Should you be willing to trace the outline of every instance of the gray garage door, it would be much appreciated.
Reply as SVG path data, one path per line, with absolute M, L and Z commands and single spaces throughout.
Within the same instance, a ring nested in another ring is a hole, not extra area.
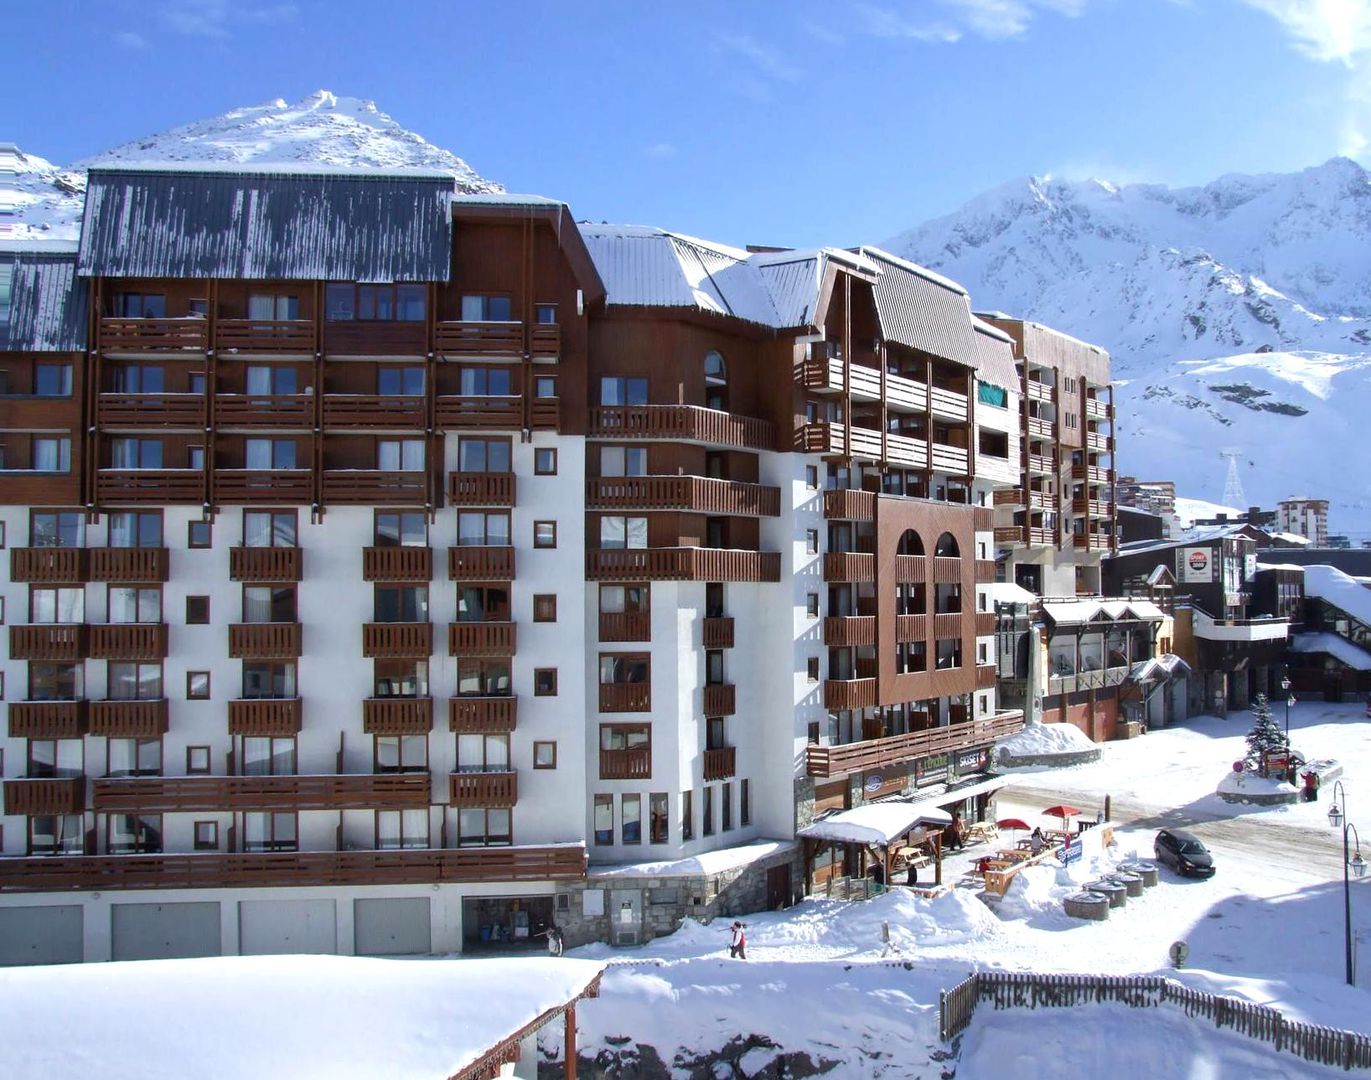
M 357 955 L 386 955 L 423 954 L 431 952 L 430 903 L 427 898 L 396 898 L 392 899 L 358 899 L 354 901 L 355 951 Z
M 57 906 L 0 908 L 0 965 L 77 963 L 83 960 L 83 914 L 79 905 L 61 905 Z
M 113 960 L 178 958 L 221 955 L 220 906 L 214 902 L 187 903 L 158 904 L 116 904 L 112 906 Z
M 243 901 L 239 905 L 240 954 L 247 955 L 317 953 L 331 954 L 336 952 L 336 908 L 333 899 L 283 901 Z

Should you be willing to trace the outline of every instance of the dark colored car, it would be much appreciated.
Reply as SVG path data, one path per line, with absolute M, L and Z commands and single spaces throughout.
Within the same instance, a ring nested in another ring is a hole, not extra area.
M 1154 842 L 1154 851 L 1157 861 L 1172 867 L 1182 875 L 1203 878 L 1212 877 L 1215 871 L 1212 855 L 1202 842 L 1190 832 L 1179 829 L 1163 829 L 1158 832 Z

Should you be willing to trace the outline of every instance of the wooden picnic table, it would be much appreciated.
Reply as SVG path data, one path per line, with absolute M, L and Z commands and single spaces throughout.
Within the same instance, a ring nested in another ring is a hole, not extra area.
M 906 846 L 896 849 L 896 864 L 895 869 L 907 869 L 911 866 L 918 869 L 928 866 L 932 861 L 930 857 L 921 847 Z
M 998 827 L 993 822 L 976 822 L 969 825 L 966 830 L 965 837 L 966 842 L 988 841 L 999 837 Z

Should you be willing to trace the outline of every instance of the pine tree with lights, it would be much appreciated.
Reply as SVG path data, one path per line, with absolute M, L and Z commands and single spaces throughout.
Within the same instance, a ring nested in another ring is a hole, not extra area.
M 1284 733 L 1274 720 L 1268 699 L 1263 692 L 1255 697 L 1252 711 L 1257 720 L 1246 737 L 1247 752 L 1246 761 L 1249 768 L 1260 772 L 1263 777 L 1268 776 L 1267 763 L 1270 756 L 1287 751 L 1289 744 Z

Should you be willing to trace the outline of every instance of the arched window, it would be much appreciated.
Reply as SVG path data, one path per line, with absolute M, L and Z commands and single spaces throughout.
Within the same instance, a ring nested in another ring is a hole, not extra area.
M 727 371 L 724 359 L 718 351 L 712 350 L 706 354 L 704 364 L 706 407 L 721 410 L 727 410 Z
M 924 555 L 925 551 L 922 541 L 917 532 L 912 529 L 907 529 L 900 538 L 897 551 L 901 555 Z
M 955 538 L 951 533 L 943 533 L 938 539 L 935 549 L 935 557 L 956 558 L 960 557 L 959 547 Z

